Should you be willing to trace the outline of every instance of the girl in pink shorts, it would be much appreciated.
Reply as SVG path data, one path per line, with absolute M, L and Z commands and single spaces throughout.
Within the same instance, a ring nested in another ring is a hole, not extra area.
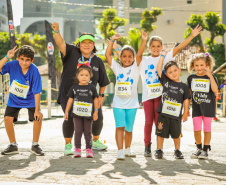
M 214 60 L 209 53 L 199 53 L 192 56 L 188 63 L 188 68 L 189 72 L 195 71 L 196 73 L 189 76 L 187 80 L 190 91 L 192 95 L 192 113 L 194 129 L 194 135 L 196 143 L 197 149 L 193 154 L 192 152 L 191 158 L 206 159 L 208 158 L 208 150 L 210 150 L 211 130 L 211 122 L 213 117 L 215 117 L 216 97 L 215 93 L 217 92 L 218 88 L 217 81 L 215 77 L 211 72 L 215 64 Z M 204 145 L 202 148 L 202 139 L 201 135 L 202 127 L 203 122 L 204 140 Z

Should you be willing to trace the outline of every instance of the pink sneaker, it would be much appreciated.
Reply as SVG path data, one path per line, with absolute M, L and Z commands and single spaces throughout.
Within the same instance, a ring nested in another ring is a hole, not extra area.
M 74 158 L 80 158 L 81 156 L 81 149 L 80 148 L 76 148 L 74 152 Z
M 94 157 L 94 153 L 93 153 L 92 149 L 87 149 L 83 150 L 86 151 L 86 158 L 93 158 Z

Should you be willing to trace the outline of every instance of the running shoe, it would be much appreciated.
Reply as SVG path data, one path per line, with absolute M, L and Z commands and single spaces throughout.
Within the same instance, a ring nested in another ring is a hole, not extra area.
M 161 149 L 157 149 L 155 152 L 155 155 L 156 159 L 162 159 L 163 157 L 163 151 Z
M 92 149 L 85 149 L 86 153 L 86 158 L 93 158 L 94 157 L 94 153 L 93 153 Z
M 174 157 L 177 159 L 184 159 L 184 157 L 181 151 L 177 149 L 174 151 Z
M 193 153 L 192 154 L 190 157 L 192 159 L 198 159 L 198 156 L 202 153 L 202 149 L 197 148 L 197 150 Z
M 8 146 L 5 150 L 0 153 L 3 155 L 17 154 L 20 152 L 18 152 L 18 148 L 17 145 L 10 145 L 12 144 L 8 145 Z
M 152 156 L 151 151 L 151 143 L 149 143 L 148 146 L 145 146 L 144 156 L 147 157 L 151 157 Z
M 76 148 L 74 152 L 74 158 L 80 158 L 81 156 L 81 149 L 80 148 Z
M 124 151 L 125 150 L 122 149 L 118 150 L 117 159 L 118 160 L 125 160 L 125 156 Z
M 38 144 L 36 145 L 32 145 L 31 149 L 31 153 L 32 153 L 38 156 L 44 156 L 45 155 L 39 145 Z
M 92 149 L 101 150 L 106 150 L 107 148 L 106 144 L 105 146 L 99 139 L 95 141 L 93 141 L 92 146 L 93 146 Z
M 136 155 L 134 151 L 129 148 L 125 149 L 125 156 L 128 157 L 136 157 Z
M 66 155 L 73 155 L 72 146 L 72 145 L 73 144 L 69 143 L 65 145 L 65 148 L 64 155 L 68 156 Z
M 199 154 L 198 159 L 208 159 L 208 152 L 206 151 L 202 151 L 200 155 Z

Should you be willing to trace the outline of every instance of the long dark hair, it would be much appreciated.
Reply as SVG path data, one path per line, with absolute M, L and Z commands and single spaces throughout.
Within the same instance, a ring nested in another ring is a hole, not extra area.
M 91 79 L 93 75 L 91 67 L 90 67 L 86 65 L 81 65 L 77 70 L 76 72 L 75 81 L 76 84 L 79 84 L 79 81 L 77 77 L 79 73 L 83 70 L 87 70 L 89 72 L 90 76 Z
M 92 34 L 84 32 L 84 33 L 81 34 L 80 37 L 84 35 L 89 35 L 95 38 L 96 37 Z M 75 45 L 79 50 L 81 53 L 80 48 L 80 42 L 79 42 Z M 94 50 L 93 48 L 92 53 L 96 53 L 97 51 L 96 47 L 94 45 Z

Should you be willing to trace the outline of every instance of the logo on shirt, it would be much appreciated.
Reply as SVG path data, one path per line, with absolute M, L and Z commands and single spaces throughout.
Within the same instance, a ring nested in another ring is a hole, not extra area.
M 146 83 L 149 84 L 155 83 L 159 83 L 159 77 L 155 67 L 152 63 L 151 65 L 148 65 L 148 69 L 146 70 L 145 71 L 146 79 Z
M 100 70 L 96 67 L 94 66 L 93 66 L 93 70 L 96 71 Z
M 206 93 L 194 92 L 193 93 L 193 98 L 194 102 L 198 103 L 196 104 L 207 103 L 211 103 L 211 99 L 208 99 L 208 95 Z
M 89 93 L 92 97 L 93 93 L 90 89 Z
M 77 89 L 78 92 L 87 92 L 89 90 L 85 89 Z
M 181 87 L 179 91 L 181 94 L 184 94 L 184 91 Z
M 165 83 L 165 87 L 168 88 L 168 83 L 169 82 Z
M 159 122 L 158 123 L 158 130 L 162 130 L 163 128 L 163 123 Z

